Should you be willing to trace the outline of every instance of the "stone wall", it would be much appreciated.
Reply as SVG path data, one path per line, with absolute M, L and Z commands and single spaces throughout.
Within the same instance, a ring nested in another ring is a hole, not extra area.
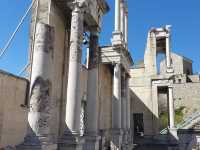
M 182 84 L 174 84 L 174 94 L 175 106 L 176 108 L 180 108 L 182 106 L 186 107 L 184 111 L 185 113 L 185 117 L 191 114 L 192 113 L 200 110 L 200 83 L 184 83 Z
M 152 135 L 155 131 L 154 132 L 154 127 L 153 120 L 156 119 L 157 114 L 153 114 L 156 112 L 154 112 L 153 103 L 151 99 L 152 95 L 151 82 L 151 78 L 144 75 L 144 68 L 140 68 L 138 69 L 131 69 L 130 74 L 131 72 L 130 87 L 131 93 L 132 109 L 132 115 L 135 113 L 143 113 L 144 129 L 144 134 L 147 135 Z
M 27 113 L 28 111 L 26 107 L 22 107 L 26 104 L 27 96 L 28 98 L 27 92 L 28 82 L 26 79 L 20 78 L 2 71 L 0 71 L 0 123 L 0 147 L 6 146 L 9 145 L 15 145 L 20 143 L 23 139 L 26 133 L 27 125 Z
M 111 127 L 111 116 L 112 112 L 111 108 L 112 94 L 112 75 L 110 67 L 107 65 L 101 65 L 99 70 L 100 75 L 99 76 L 99 94 L 100 112 L 99 116 L 100 114 L 99 120 L 100 118 L 99 124 L 99 128 L 102 129 L 110 129 Z
M 108 136 L 108 132 L 112 127 L 112 86 L 113 74 L 110 66 L 102 64 L 99 69 L 99 121 L 98 119 L 99 125 L 99 129 L 105 132 L 107 138 L 109 138 Z

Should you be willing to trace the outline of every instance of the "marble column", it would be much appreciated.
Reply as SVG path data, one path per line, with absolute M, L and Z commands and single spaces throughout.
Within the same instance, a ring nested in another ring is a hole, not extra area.
M 82 54 L 83 30 L 83 13 L 84 15 L 83 9 L 79 2 L 75 2 L 74 4 L 73 2 L 73 7 L 71 23 L 70 47 L 69 65 L 68 80 L 67 93 L 66 114 L 66 119 L 65 119 L 67 127 L 66 131 L 63 136 L 61 140 L 60 146 L 60 150 L 65 150 L 66 148 L 70 150 L 77 150 L 82 149 L 82 146 L 83 142 L 81 137 L 80 136 L 80 121 L 81 105 L 80 84 L 80 76 L 82 64 L 81 60 Z
M 114 68 L 113 83 L 113 90 L 112 107 L 112 134 L 111 149 L 114 150 L 120 150 L 121 148 L 122 139 L 121 126 L 121 64 L 115 64 Z
M 121 0 L 115 0 L 115 29 L 113 33 L 112 42 L 112 46 L 118 46 L 122 45 L 122 39 L 121 24 L 121 18 L 120 20 L 121 16 L 121 9 L 120 11 Z
M 99 51 L 98 36 L 98 32 L 96 31 L 90 33 L 89 49 L 88 76 L 87 98 L 86 113 L 86 126 L 85 139 L 84 150 L 99 150 L 99 145 L 98 126 L 98 80 L 99 82 L 98 73 Z
M 17 145 L 17 149 L 22 150 L 57 150 L 57 146 L 55 138 L 55 132 L 52 125 L 53 119 L 54 113 L 53 115 L 55 105 L 56 105 L 54 100 L 52 97 L 52 87 L 53 89 L 52 80 L 52 74 L 53 60 L 54 54 L 53 56 L 54 47 L 53 42 L 54 44 L 54 29 L 48 25 L 42 23 L 38 23 L 36 29 L 35 45 L 34 48 L 32 69 L 30 85 L 30 109 L 28 115 L 28 120 L 29 124 L 28 133 L 25 138 L 25 142 L 18 146 Z
M 118 31 L 120 31 L 120 1 L 122 0 L 115 0 L 115 29 L 116 33 Z
M 122 39 L 125 40 L 125 11 L 124 0 L 121 0 L 120 5 L 120 29 L 122 33 Z
M 171 59 L 170 56 L 170 40 L 169 36 L 166 36 L 166 60 L 167 68 L 170 68 L 171 64 L 171 60 L 169 59 Z
M 127 100 L 126 89 L 127 91 L 126 86 L 126 76 L 125 72 L 122 73 L 121 84 L 121 126 L 124 131 L 126 130 L 127 124 L 127 115 L 126 117 L 127 113 L 127 108 L 125 107 L 127 107 L 126 103 L 127 105 Z
M 174 122 L 174 107 L 173 92 L 173 87 L 169 86 L 168 89 L 168 93 L 169 107 L 169 126 L 170 128 L 174 128 L 175 123 Z
M 171 141 L 174 141 L 178 139 L 177 133 L 177 129 L 175 127 L 175 110 L 174 105 L 173 92 L 173 88 L 174 87 L 170 86 L 168 88 L 168 97 L 169 113 L 169 129 L 170 137 Z
M 166 59 L 167 73 L 172 73 L 173 71 L 171 60 L 171 51 L 170 47 L 171 49 L 170 42 L 170 35 L 167 35 L 166 38 Z
M 125 37 L 125 42 L 127 51 L 128 49 L 128 9 L 126 6 L 125 11 L 125 36 L 124 34 Z
M 123 132 L 122 145 L 123 149 L 126 149 L 127 139 L 127 115 L 126 117 L 127 113 L 127 104 L 126 106 L 127 102 L 126 89 L 126 75 L 124 71 L 122 72 L 121 83 L 121 127 Z
M 130 129 L 130 123 L 131 125 L 130 120 L 131 114 L 130 109 L 131 105 L 130 107 L 130 96 L 129 81 L 129 76 L 127 76 L 126 79 L 126 92 L 127 104 L 126 102 L 127 108 L 126 106 L 127 112 L 126 110 L 127 113 L 126 118 L 127 116 L 126 122 L 127 120 L 127 125 L 126 123 L 127 127 L 126 127 L 129 131 Z

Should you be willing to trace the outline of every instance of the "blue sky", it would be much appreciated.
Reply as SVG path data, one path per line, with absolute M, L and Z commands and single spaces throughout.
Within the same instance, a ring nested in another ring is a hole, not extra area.
M 129 48 L 133 57 L 134 61 L 137 61 L 143 59 L 144 51 L 147 35 L 148 30 L 152 27 L 159 27 L 168 24 L 172 24 L 172 47 L 173 51 L 185 56 L 193 60 L 194 72 L 200 72 L 200 54 L 199 50 L 200 36 L 200 0 L 169 0 L 165 1 L 161 0 L 128 0 L 129 8 Z M 27 62 L 28 56 L 28 43 L 29 21 L 28 17 L 20 30 L 17 35 L 12 44 L 3 58 L 0 58 L 0 68 L 9 72 L 16 74 L 24 67 Z M 0 11 L 1 26 L 0 31 L 0 49 L 4 46 L 6 41 L 15 28 L 30 3 L 30 0 L 1 0 Z M 112 32 L 114 28 L 114 0 L 107 0 L 111 8 L 110 12 L 104 17 L 103 21 L 103 25 L 102 32 L 100 38 L 100 45 L 109 45 L 112 36 Z

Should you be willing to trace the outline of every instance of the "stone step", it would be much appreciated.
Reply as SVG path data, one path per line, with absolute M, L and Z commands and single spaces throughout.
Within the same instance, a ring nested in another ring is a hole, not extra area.
M 168 150 L 168 146 L 166 145 L 158 145 L 151 144 L 147 145 L 139 145 L 134 148 L 134 150 Z

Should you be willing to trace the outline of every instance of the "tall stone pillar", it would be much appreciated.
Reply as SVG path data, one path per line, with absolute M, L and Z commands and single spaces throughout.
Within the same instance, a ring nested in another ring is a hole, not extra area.
M 84 12 L 82 11 L 83 9 L 79 2 L 75 2 L 74 4 L 73 2 L 73 7 L 71 23 L 70 47 L 69 68 L 68 77 L 67 98 L 66 111 L 66 122 L 67 128 L 65 133 L 61 140 L 60 146 L 60 150 L 65 150 L 66 148 L 70 150 L 77 150 L 82 149 L 82 146 L 83 142 L 81 137 L 80 139 L 80 119 L 81 105 L 80 84 L 81 62 L 82 52 L 83 30 L 83 16 Z
M 87 96 L 86 115 L 86 126 L 85 139 L 84 150 L 99 150 L 99 145 L 98 126 L 98 80 L 99 82 L 98 75 L 98 69 L 99 55 L 98 36 L 98 32 L 96 31 L 90 33 L 89 52 L 88 72 L 88 78 Z
M 131 126 L 130 128 L 131 124 L 130 122 L 131 114 L 130 110 L 131 111 L 130 109 L 131 107 L 130 104 L 131 106 L 130 101 L 130 95 L 129 82 L 129 78 L 127 75 L 126 80 L 126 92 L 127 104 L 126 102 L 127 108 L 126 106 L 127 112 L 126 110 L 127 116 L 126 114 L 127 120 L 126 118 L 127 123 L 126 126 L 127 124 L 127 129 L 130 130 Z
M 115 64 L 114 68 L 113 83 L 113 90 L 112 107 L 112 134 L 111 149 L 114 150 L 120 150 L 121 148 L 122 139 L 121 126 L 121 64 Z
M 170 42 L 170 35 L 166 36 L 166 61 L 167 69 L 167 73 L 172 73 L 173 71 L 172 65 L 171 62 L 171 51 L 170 47 L 171 49 Z
M 122 73 L 121 84 L 121 127 L 125 132 L 127 125 L 127 115 L 126 117 L 127 113 L 127 107 L 126 109 L 127 105 L 126 105 L 127 103 L 127 97 L 126 93 L 127 95 L 126 90 L 127 90 L 126 87 L 126 76 L 125 72 Z
M 121 127 L 123 132 L 122 145 L 123 149 L 126 149 L 127 139 L 127 115 L 126 117 L 127 113 L 127 102 L 126 87 L 126 75 L 124 71 L 123 71 L 121 79 Z
M 128 9 L 126 6 L 125 13 L 125 36 L 124 34 L 125 38 L 125 42 L 127 50 L 128 50 Z
M 125 13 L 124 0 L 121 0 L 120 5 L 120 28 L 122 29 L 120 29 L 122 33 L 122 39 L 125 40 Z
M 175 129 L 175 120 L 174 122 L 175 116 L 174 102 L 173 95 L 173 88 L 174 87 L 170 86 L 168 88 L 168 97 L 169 113 L 169 129 L 170 137 L 172 140 L 177 139 L 178 139 L 176 127 Z
M 121 0 L 115 0 L 115 31 L 113 33 L 112 44 L 113 46 L 117 46 L 122 44 L 122 39 L 121 24 L 121 18 L 120 20 L 121 16 L 121 13 L 120 8 Z
M 38 23 L 36 29 L 35 45 L 34 48 L 33 59 L 30 89 L 30 109 L 28 115 L 28 120 L 29 124 L 28 133 L 23 144 L 17 146 L 17 150 L 57 150 L 56 140 L 54 139 L 55 133 L 52 126 L 53 119 L 54 113 L 53 115 L 55 105 L 55 101 L 52 97 L 52 89 L 53 87 L 51 74 L 52 76 L 53 53 L 54 47 L 53 42 L 54 44 L 54 29 L 48 25 L 42 23 Z
M 122 0 L 115 0 L 115 31 L 120 31 L 120 1 Z
M 174 128 L 175 123 L 174 122 L 174 107 L 173 92 L 173 87 L 169 86 L 168 88 L 168 92 L 169 106 L 169 126 L 170 128 Z

